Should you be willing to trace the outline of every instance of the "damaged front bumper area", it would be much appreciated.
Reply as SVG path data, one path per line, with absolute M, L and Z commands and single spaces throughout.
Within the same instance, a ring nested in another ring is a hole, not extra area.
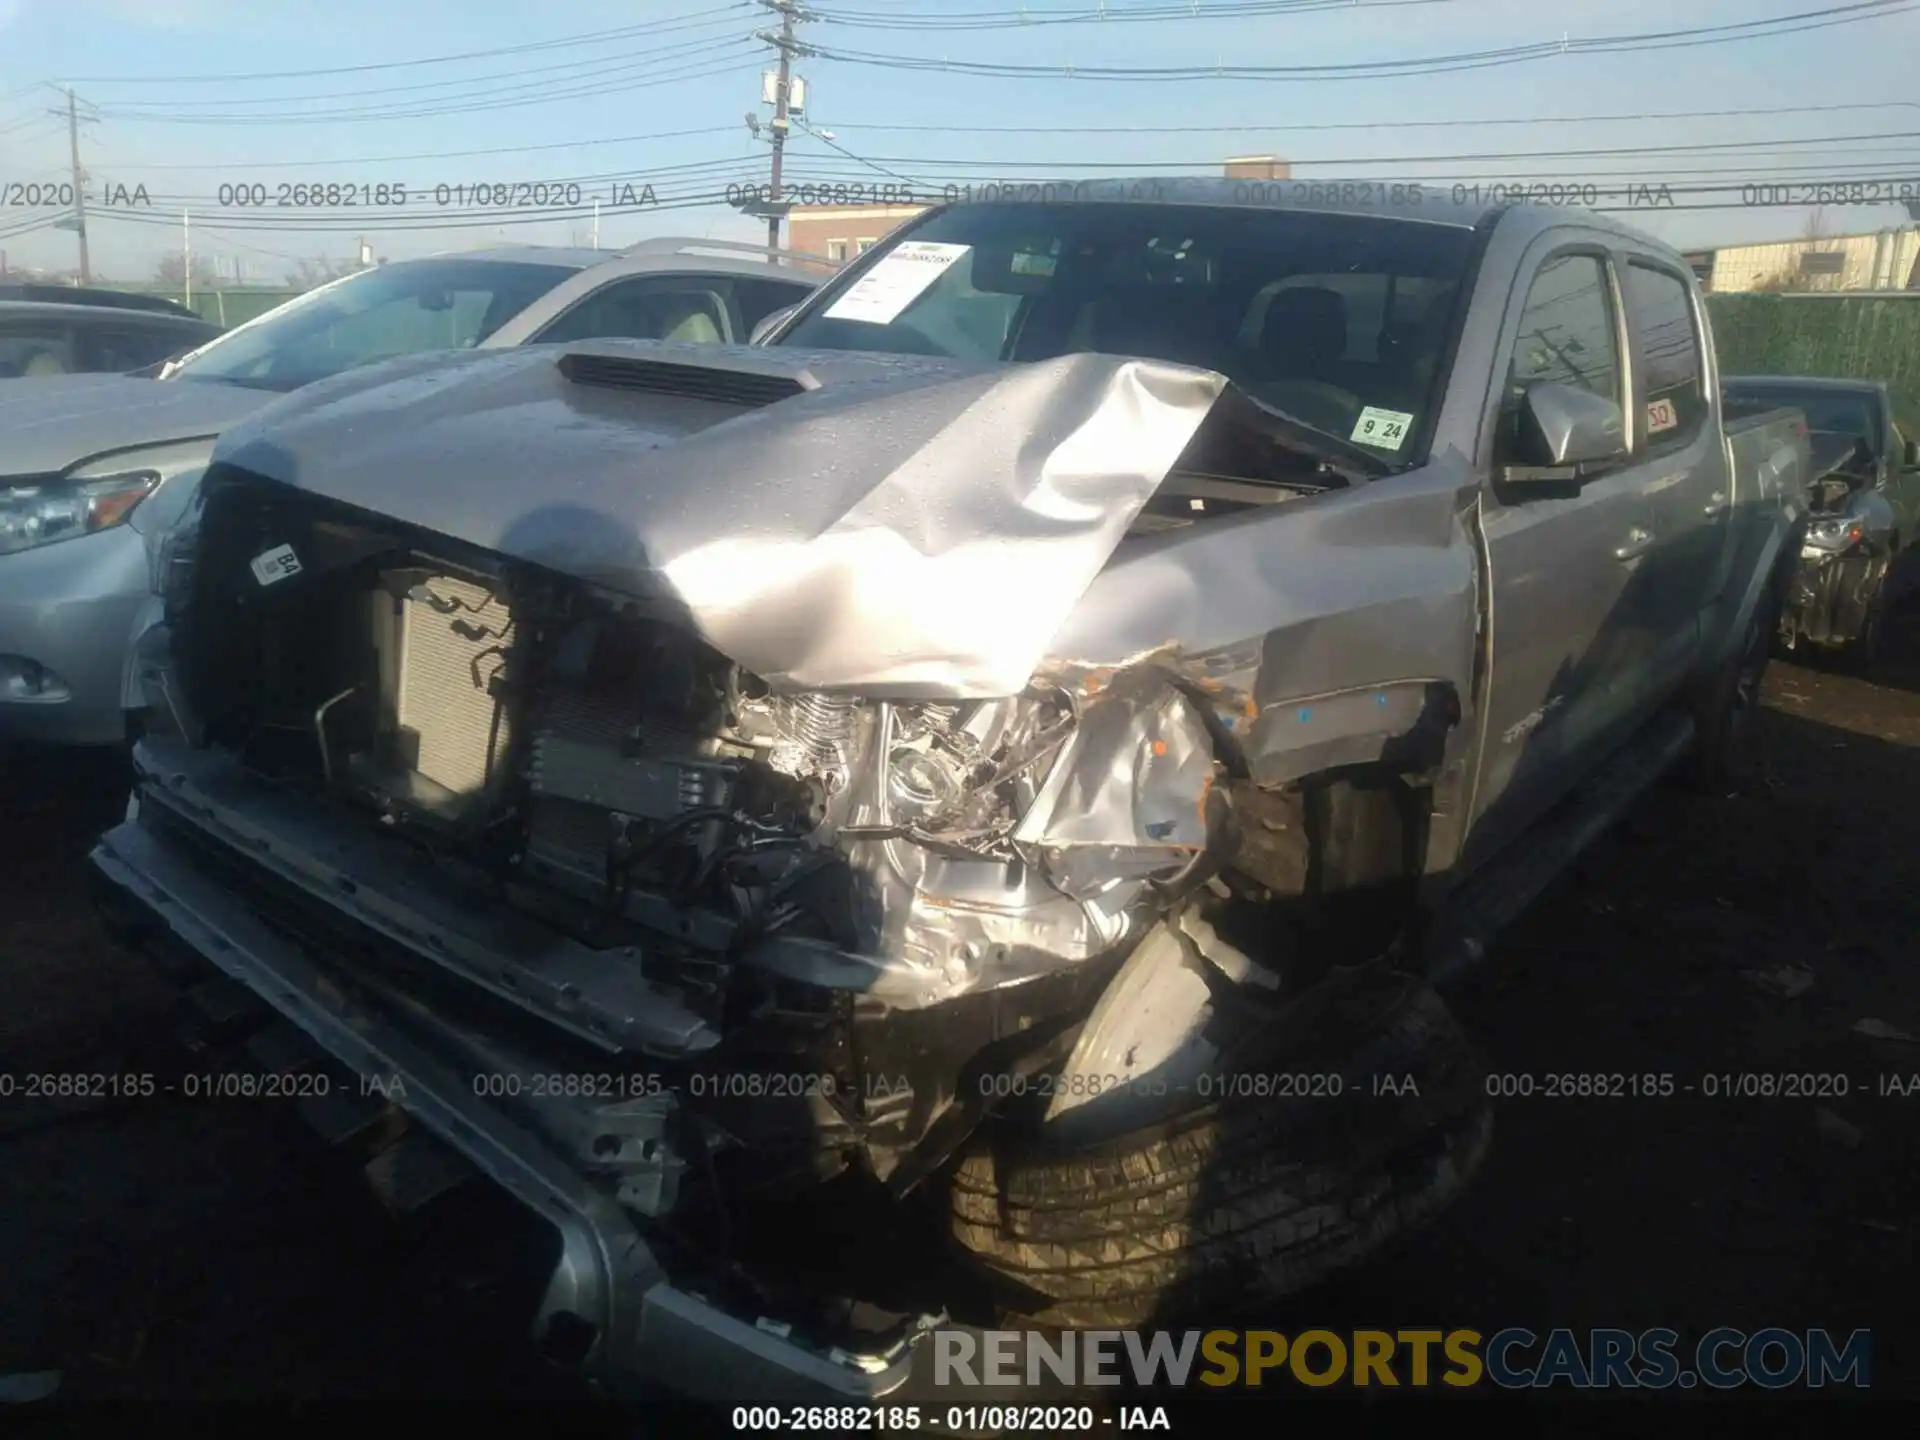
M 1790 646 L 1803 642 L 1826 648 L 1839 648 L 1851 644 L 1865 632 L 1882 600 L 1890 565 L 1889 555 L 1858 546 L 1844 553 L 1806 545 L 1781 620 L 1782 639 Z
M 148 946 L 184 947 L 257 995 L 559 1233 L 559 1259 L 534 1322 L 540 1347 L 612 1394 L 630 1394 L 658 1384 L 702 1400 L 853 1401 L 920 1393 L 929 1359 L 919 1340 L 942 1316 L 901 1315 L 884 1331 L 840 1344 L 814 1338 L 711 1289 L 674 1283 L 670 1258 L 644 1234 L 646 1213 L 669 1203 L 682 1158 L 672 1153 L 676 1109 L 668 1091 L 621 1067 L 617 1055 L 642 1041 L 681 1056 L 696 1053 L 716 1038 L 667 997 L 572 968 L 565 945 L 538 951 L 496 937 L 489 949 L 478 939 L 498 917 L 436 905 L 415 876 L 368 868 L 355 836 L 238 792 L 230 762 L 150 740 L 137 748 L 138 784 L 127 820 L 101 838 L 93 856 L 99 902 L 117 932 Z M 323 963 L 314 953 L 344 950 L 357 927 L 359 955 L 418 946 L 490 976 L 493 986 L 549 997 L 601 1042 L 596 1086 L 554 1084 L 555 1061 L 506 1040 L 509 1026 L 477 1027 L 410 996 L 372 970 Z
M 1882 606 L 1894 550 L 1895 517 L 1884 496 L 1857 476 L 1837 472 L 1820 477 L 1811 488 L 1808 525 L 1800 548 L 1800 560 L 1780 618 L 1780 640 L 1790 648 L 1801 643 L 1833 649 L 1847 647 L 1865 635 Z

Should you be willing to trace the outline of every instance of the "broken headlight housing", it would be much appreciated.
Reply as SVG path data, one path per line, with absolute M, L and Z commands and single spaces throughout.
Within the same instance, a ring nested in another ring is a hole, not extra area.
M 1803 549 L 1823 554 L 1837 554 L 1845 552 L 1861 542 L 1866 532 L 1864 524 L 1859 520 L 1846 517 L 1816 519 L 1809 524 L 1803 542 Z
M 796 778 L 820 782 L 824 797 L 844 797 L 844 803 L 830 804 L 836 822 L 857 832 L 936 833 L 955 841 L 978 843 L 1007 834 L 1033 797 L 1073 723 L 1073 708 L 1061 694 L 1031 691 L 1022 696 L 987 701 L 872 705 L 823 695 L 804 695 L 763 702 L 776 739 L 768 756 L 772 767 Z
M 921 831 L 944 832 L 971 840 L 1004 839 L 1032 802 L 1075 719 L 1072 704 L 1059 692 L 1031 691 L 1017 698 L 962 704 L 915 704 L 888 707 L 880 730 L 883 743 L 878 810 L 887 823 Z

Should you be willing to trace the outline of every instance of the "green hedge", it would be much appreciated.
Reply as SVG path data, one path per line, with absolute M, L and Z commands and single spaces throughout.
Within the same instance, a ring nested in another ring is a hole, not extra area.
M 212 291 L 196 289 L 189 304 L 204 319 L 230 328 L 262 315 L 304 292 L 293 288 L 243 289 Z M 147 292 L 181 303 L 186 301 L 180 289 L 154 289 Z
M 1920 421 L 1920 293 L 1911 298 L 1866 298 L 1841 295 L 1796 297 L 1741 293 L 1709 296 L 1708 305 L 1722 374 L 1785 374 L 1879 380 L 1889 384 L 1898 414 L 1909 422 Z

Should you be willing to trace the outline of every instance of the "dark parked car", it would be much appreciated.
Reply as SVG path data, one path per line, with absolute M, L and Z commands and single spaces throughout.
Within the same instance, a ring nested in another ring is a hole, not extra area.
M 1920 530 L 1920 442 L 1895 423 L 1893 402 L 1885 382 L 1797 376 L 1730 377 L 1724 385 L 1728 408 L 1759 411 L 1784 405 L 1802 410 L 1825 463 L 1816 464 L 1808 501 L 1811 515 L 1795 585 L 1782 617 L 1781 640 L 1790 650 L 1805 646 L 1843 652 L 1856 666 L 1868 666 L 1875 660 L 1896 566 Z
M 78 287 L 44 283 L 12 282 L 0 285 L 0 301 L 22 301 L 126 309 L 171 315 L 188 319 L 200 318 L 194 310 L 175 301 L 158 296 L 100 288 Z
M 115 309 L 87 303 L 75 304 L 0 300 L 0 379 L 134 371 L 186 354 L 222 334 L 221 327 L 200 320 L 142 309 Z

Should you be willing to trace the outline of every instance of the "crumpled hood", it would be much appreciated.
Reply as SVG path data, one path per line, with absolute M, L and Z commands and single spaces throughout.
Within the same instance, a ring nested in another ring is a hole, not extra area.
M 215 436 L 231 423 L 278 400 L 278 394 L 220 383 L 146 379 L 116 374 L 0 380 L 0 475 L 53 474 L 104 452 Z
M 993 366 L 889 356 L 630 341 L 424 357 L 308 387 L 223 437 L 218 462 L 631 595 L 673 595 L 712 645 L 775 686 L 918 698 L 1007 695 L 1025 687 L 1053 635 L 1193 436 L 1227 383 L 1218 373 L 1087 353 L 1029 365 Z M 587 383 L 579 362 L 601 366 L 601 383 Z

